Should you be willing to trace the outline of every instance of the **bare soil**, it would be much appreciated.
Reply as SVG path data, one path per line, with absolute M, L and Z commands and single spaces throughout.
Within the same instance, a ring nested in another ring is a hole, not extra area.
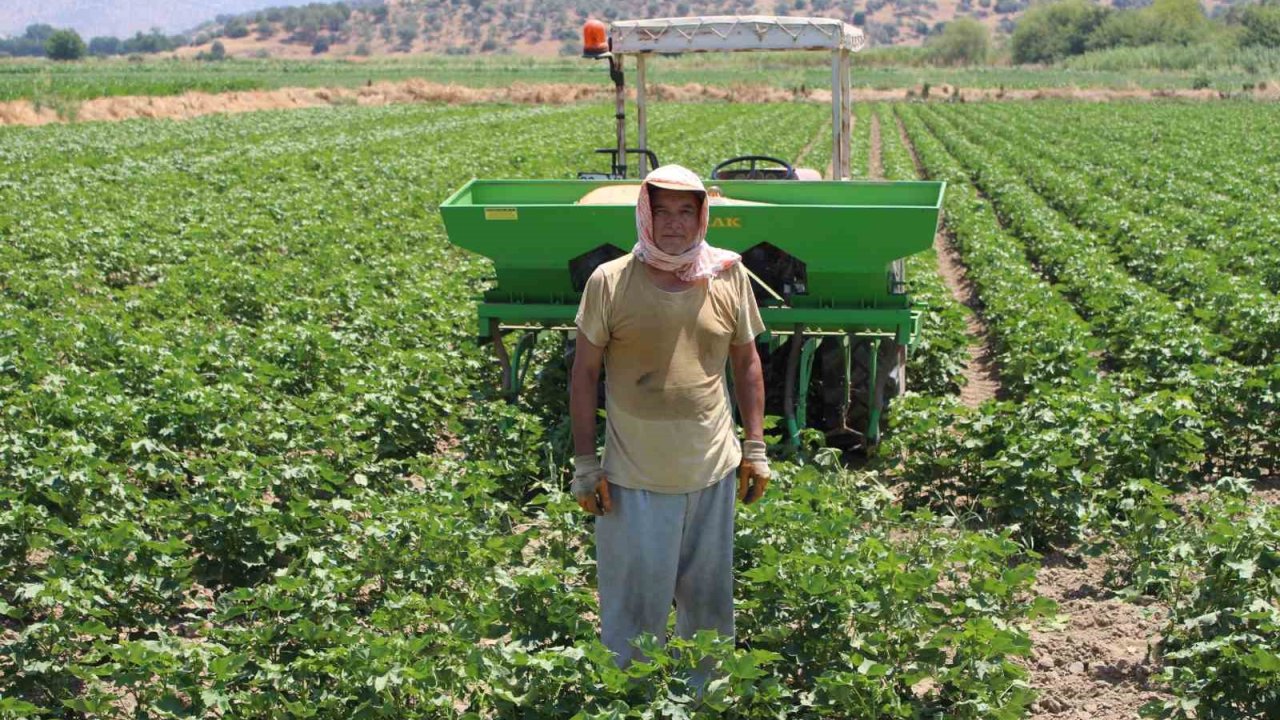
M 997 397 L 1000 387 L 999 373 L 993 346 L 987 325 L 981 316 L 981 302 L 949 235 L 945 230 L 940 230 L 935 237 L 934 243 L 940 273 L 955 299 L 968 309 L 965 320 L 967 334 L 972 339 L 967 348 L 969 359 L 964 369 L 965 382 L 960 393 L 961 403 L 968 407 L 975 407 L 987 400 Z
M 966 380 L 961 390 L 960 400 L 966 407 L 975 407 L 987 400 L 997 397 L 1001 387 L 993 343 L 987 325 L 982 316 L 982 305 L 975 288 L 967 276 L 967 271 L 944 225 L 935 236 L 934 246 L 938 261 L 939 273 L 955 299 L 969 310 L 965 318 L 967 334 L 971 341 L 967 348 L 969 359 L 965 366 L 963 374 Z M 904 146 L 908 148 L 919 173 L 922 167 L 903 125 L 898 121 L 896 125 Z M 873 144 L 878 149 L 879 143 L 877 135 Z
M 1040 693 L 1030 717 L 1034 720 L 1133 720 L 1144 703 L 1170 697 L 1155 679 L 1161 669 L 1158 660 L 1159 632 L 1168 611 L 1159 605 L 1141 606 L 1111 597 L 1104 585 L 1105 562 L 1096 558 L 1073 559 L 1059 552 L 1046 555 L 1033 591 L 1058 602 L 1060 613 L 1069 619 L 1059 630 L 1038 629 L 1031 632 L 1032 654 L 1025 664 L 1030 673 L 1030 682 Z
M 1254 485 L 1253 496 L 1263 503 L 1271 505 L 1280 505 L 1280 478 L 1273 476 L 1260 480 Z
M 340 105 L 383 105 L 419 102 L 471 103 L 502 102 L 537 104 L 558 104 L 612 98 L 612 88 L 605 84 L 546 83 L 542 84 L 516 83 L 506 87 L 474 88 L 415 79 L 398 82 L 379 82 L 357 88 L 321 87 L 229 92 L 216 94 L 189 92 L 174 96 L 129 96 L 94 98 L 72 106 L 69 116 L 63 103 L 63 112 L 25 100 L 0 102 L 0 125 L 35 125 L 71 121 L 104 121 L 149 118 L 186 119 L 200 115 Z M 1162 98 L 1213 100 L 1222 97 L 1216 90 L 1166 90 L 1050 88 L 1036 90 L 958 89 L 943 85 L 931 88 L 929 98 L 943 101 L 1069 99 L 1103 102 L 1117 100 L 1150 100 Z M 659 101 L 715 101 L 741 103 L 808 101 L 829 104 L 829 90 L 796 90 L 760 85 L 711 86 L 695 83 L 680 85 L 652 84 L 650 96 Z M 886 90 L 854 89 L 854 102 L 921 99 L 923 87 Z M 1268 85 L 1267 90 L 1251 93 L 1251 98 L 1267 100 L 1280 99 L 1280 85 Z

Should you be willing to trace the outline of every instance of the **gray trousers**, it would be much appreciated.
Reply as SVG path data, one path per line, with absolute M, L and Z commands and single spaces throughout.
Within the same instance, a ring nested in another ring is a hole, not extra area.
M 643 657 L 629 642 L 643 632 L 650 632 L 663 644 L 673 599 L 676 606 L 676 634 L 690 638 L 697 630 L 710 629 L 731 637 L 734 633 L 733 604 L 733 548 L 737 469 L 711 486 L 689 494 L 665 494 L 610 485 L 612 512 L 596 518 L 595 530 L 603 643 L 613 652 L 620 668 Z

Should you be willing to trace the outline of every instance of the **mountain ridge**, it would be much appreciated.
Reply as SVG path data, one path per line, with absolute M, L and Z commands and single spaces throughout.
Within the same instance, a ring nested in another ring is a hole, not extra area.
M 45 15 L 37 17 L 29 11 L 22 21 L 0 8 L 0 32 L 21 33 L 15 23 L 43 22 L 80 31 L 86 40 L 100 34 L 124 36 L 157 26 L 170 33 L 175 31 L 156 19 L 174 16 L 175 9 L 205 11 L 200 21 L 178 26 L 191 43 L 175 51 L 180 57 L 206 53 L 217 39 L 227 55 L 245 57 L 363 56 L 429 52 L 449 54 L 500 53 L 547 56 L 575 53 L 580 25 L 589 17 L 607 20 L 622 18 L 749 14 L 837 17 L 863 26 L 872 46 L 920 45 L 956 17 L 974 17 L 998 37 L 1009 34 L 1032 0 L 653 0 L 643 3 L 606 0 L 350 0 L 345 3 L 305 3 L 301 0 L 129 0 L 123 6 L 110 0 L 44 0 Z M 134 16 L 128 20 L 118 15 L 99 21 L 128 30 L 116 33 L 82 32 L 87 20 L 70 16 L 105 13 L 111 7 Z M 1133 7 L 1149 4 L 1150 0 L 1103 0 L 1095 4 L 1117 7 Z M 1211 10 L 1231 0 L 1211 0 Z M 168 7 L 169 15 L 154 9 Z

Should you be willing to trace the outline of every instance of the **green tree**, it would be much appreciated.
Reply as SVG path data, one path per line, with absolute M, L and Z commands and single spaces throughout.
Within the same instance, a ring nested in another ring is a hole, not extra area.
M 1089 36 L 1102 24 L 1112 11 L 1084 0 L 1065 0 L 1061 2 L 1034 6 L 1027 11 L 1015 29 L 1010 42 L 1012 58 L 1015 63 L 1046 63 L 1085 52 Z
M 1154 0 L 1152 5 L 1139 11 L 1149 16 L 1155 31 L 1157 42 L 1168 44 L 1177 44 L 1188 45 L 1204 40 L 1210 30 L 1209 22 L 1203 11 L 1198 0 Z
M 226 52 L 225 47 L 221 41 L 215 41 L 208 52 L 202 51 L 196 55 L 196 60 L 203 61 L 223 61 L 226 57 Z
M 27 39 L 41 42 L 45 41 L 54 34 L 55 30 L 51 25 L 42 23 L 27 25 L 23 36 Z
M 1121 10 L 1110 14 L 1096 30 L 1087 39 L 1087 50 L 1097 50 L 1118 47 L 1138 47 L 1156 42 L 1157 31 L 1149 16 L 1137 10 Z
M 984 63 L 990 47 L 990 35 L 987 27 L 977 20 L 969 17 L 963 17 L 946 24 L 940 33 L 931 37 L 927 44 L 930 57 L 936 62 L 949 65 L 968 65 Z
M 1116 47 L 1138 47 L 1155 44 L 1176 45 L 1187 45 L 1205 41 L 1212 29 L 1211 23 L 1203 13 L 1197 0 L 1156 0 L 1153 4 L 1144 8 L 1112 12 L 1090 37 L 1087 44 L 1089 50 Z
M 98 36 L 91 39 L 88 46 L 88 50 L 91 55 L 101 56 L 116 55 L 120 53 L 122 44 L 119 38 L 112 36 Z
M 396 48 L 398 50 L 408 52 L 411 48 L 413 42 L 418 34 L 418 30 L 416 18 L 406 18 L 396 26 L 396 34 L 399 41 Z
M 249 33 L 249 29 L 246 22 L 243 18 L 237 17 L 228 21 L 224 27 L 224 34 L 229 38 L 241 38 L 246 37 Z
M 1241 23 L 1243 30 L 1240 39 L 1240 44 L 1247 47 L 1254 46 L 1259 47 L 1280 48 L 1280 5 L 1266 6 L 1255 5 L 1245 8 L 1241 16 Z
M 153 28 L 149 34 L 145 35 L 139 31 L 133 38 L 126 39 L 122 45 L 122 51 L 126 53 L 152 53 L 168 51 L 175 47 L 172 43 L 172 39 L 160 32 L 159 28 Z
M 65 29 L 53 32 L 45 42 L 45 54 L 51 59 L 59 61 L 79 60 L 85 56 L 87 48 L 85 43 L 79 34 L 73 30 Z

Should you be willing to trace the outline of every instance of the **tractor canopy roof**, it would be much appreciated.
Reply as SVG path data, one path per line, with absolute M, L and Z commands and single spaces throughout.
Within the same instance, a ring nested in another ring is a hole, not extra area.
M 615 21 L 609 25 L 613 54 L 653 53 L 672 54 L 691 52 L 784 50 L 810 50 L 859 51 L 866 46 L 866 37 L 859 28 L 837 19 L 748 15 L 744 16 L 705 16 Z

